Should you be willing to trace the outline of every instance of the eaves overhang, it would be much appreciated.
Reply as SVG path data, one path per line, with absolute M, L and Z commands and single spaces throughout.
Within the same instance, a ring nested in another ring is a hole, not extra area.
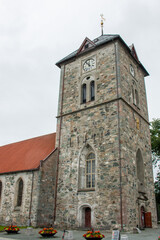
M 137 63 L 142 69 L 144 72 L 144 76 L 149 76 L 149 74 L 140 61 L 139 61 L 133 56 L 130 48 L 129 47 L 125 42 L 120 36 L 121 35 L 116 34 L 114 35 L 104 35 L 97 38 L 92 41 L 95 43 L 95 46 L 93 46 L 90 48 L 85 50 L 85 51 L 78 53 L 78 51 L 79 49 L 73 52 L 56 63 L 56 67 L 57 65 L 60 69 L 63 64 L 73 61 L 79 57 L 79 56 L 83 56 L 82 55 L 95 50 L 103 45 L 107 44 L 111 42 L 116 42 L 114 41 L 119 40 L 124 46 L 127 50 L 131 56 Z
M 0 175 L 4 175 L 15 174 L 20 173 L 29 172 L 38 171 L 40 166 L 39 166 L 36 168 L 24 170 L 11 171 L 7 172 L 1 172 Z

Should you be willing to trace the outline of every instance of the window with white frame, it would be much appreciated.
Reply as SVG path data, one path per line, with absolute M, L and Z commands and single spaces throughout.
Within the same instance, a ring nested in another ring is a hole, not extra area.
M 85 173 L 86 177 L 86 188 L 94 188 L 95 186 L 95 154 L 93 153 L 91 153 L 87 156 L 86 161 L 86 175 Z
M 96 165 L 96 159 L 94 151 L 92 147 L 88 144 L 85 145 L 87 146 L 84 146 L 82 151 L 80 155 L 79 164 L 78 184 L 78 190 L 81 191 L 94 191 L 95 189 L 95 183 Z

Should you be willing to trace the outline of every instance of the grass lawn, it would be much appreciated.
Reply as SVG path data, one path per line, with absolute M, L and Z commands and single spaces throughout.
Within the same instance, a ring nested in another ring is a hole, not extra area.
M 1 232 L 4 228 L 4 226 L 0 226 L 0 230 Z

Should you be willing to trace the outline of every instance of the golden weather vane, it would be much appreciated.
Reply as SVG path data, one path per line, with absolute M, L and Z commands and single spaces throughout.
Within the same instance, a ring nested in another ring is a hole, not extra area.
M 101 18 L 101 33 L 103 36 L 103 27 L 105 19 L 103 16 L 103 14 L 100 14 Z

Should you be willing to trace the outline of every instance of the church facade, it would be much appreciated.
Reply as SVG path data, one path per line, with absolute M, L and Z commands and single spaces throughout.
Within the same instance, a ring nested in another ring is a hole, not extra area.
M 6 226 L 11 224 L 21 226 L 49 226 L 53 223 L 53 219 L 55 202 L 54 203 L 55 195 L 57 163 L 57 149 L 55 149 L 55 145 L 56 133 L 49 134 L 15 143 L 10 144 L 0 147 L 0 220 L 0 224 Z
M 117 226 L 121 229 L 130 230 L 137 226 L 141 228 L 148 227 L 156 227 L 157 221 L 154 190 L 151 154 L 151 148 L 146 95 L 144 78 L 149 74 L 139 60 L 134 45 L 129 48 L 119 35 L 103 35 L 91 41 L 87 37 L 78 49 L 60 61 L 56 64 L 61 70 L 57 123 L 57 132 L 52 134 L 1 147 L 0 152 L 0 222 L 5 225 L 13 223 L 18 225 L 47 226 L 53 225 L 66 229 L 87 228 L 105 229 L 110 230 Z
M 57 140 L 59 171 L 56 204 L 56 223 L 70 228 L 79 227 L 85 228 L 93 227 L 98 228 L 111 229 L 118 225 L 122 229 L 130 229 L 137 226 L 142 227 L 146 227 L 156 226 L 156 211 L 153 180 L 150 138 L 147 104 L 144 77 L 148 76 L 148 73 L 139 60 L 133 44 L 129 48 L 119 35 L 103 35 L 92 41 L 86 37 L 79 49 L 57 63 L 57 66 L 61 68 L 61 76 L 57 131 Z

